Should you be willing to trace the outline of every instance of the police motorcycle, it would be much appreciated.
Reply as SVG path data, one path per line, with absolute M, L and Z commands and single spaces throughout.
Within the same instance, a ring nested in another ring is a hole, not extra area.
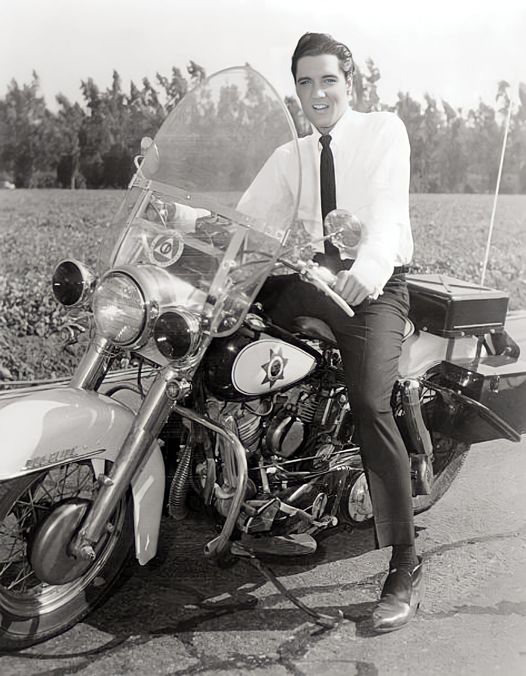
M 293 239 L 301 172 L 295 130 L 280 97 L 257 72 L 245 66 L 218 72 L 190 91 L 168 117 L 153 140 L 145 141 L 135 175 L 102 244 L 97 270 L 91 270 L 75 258 L 59 262 L 52 277 L 55 297 L 73 313 L 87 310 L 92 320 L 87 348 L 67 386 L 16 396 L 0 404 L 0 428 L 4 452 L 0 458 L 0 649 L 9 650 L 25 647 L 59 634 L 81 620 L 112 589 L 132 547 L 141 566 L 156 556 L 162 513 L 181 521 L 189 504 L 202 504 L 217 523 L 217 535 L 204 546 L 204 555 L 222 565 L 243 556 L 258 560 L 260 553 L 300 555 L 316 549 L 315 535 L 342 522 L 353 525 L 371 524 L 372 509 L 359 451 L 359 424 L 349 407 L 338 349 L 328 327 L 312 318 L 300 317 L 293 333 L 273 324 L 257 301 L 257 293 L 278 264 L 300 275 L 348 312 L 353 312 L 332 289 L 333 274 L 312 262 L 308 243 Z M 400 363 L 400 378 L 393 392 L 393 411 L 410 454 L 415 511 L 427 509 L 445 492 L 457 474 L 472 442 L 493 438 L 519 439 L 525 428 L 526 373 L 503 329 L 507 299 L 494 291 L 439 276 L 414 275 L 410 280 L 414 323 L 409 325 Z M 277 147 L 287 150 L 291 166 L 291 187 L 286 198 L 266 194 L 266 212 L 252 209 L 244 197 L 258 174 Z M 356 220 L 343 211 L 327 216 L 328 237 L 352 254 L 357 245 Z M 111 368 L 125 355 L 135 364 L 135 378 L 114 381 Z M 333 618 L 310 612 L 321 625 L 330 626 Z

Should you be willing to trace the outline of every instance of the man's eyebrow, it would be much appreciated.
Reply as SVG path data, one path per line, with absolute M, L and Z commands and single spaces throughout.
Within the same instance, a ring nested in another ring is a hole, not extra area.
M 327 73 L 320 76 L 322 80 L 323 79 L 330 77 L 338 78 L 338 74 L 334 73 Z M 312 79 L 312 76 L 308 75 L 304 75 L 302 76 L 298 76 L 297 78 L 298 82 L 299 80 L 308 79 Z

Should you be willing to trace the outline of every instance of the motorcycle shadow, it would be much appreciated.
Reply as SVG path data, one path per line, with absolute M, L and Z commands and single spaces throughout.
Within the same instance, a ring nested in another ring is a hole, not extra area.
M 217 534 L 209 522 L 199 514 L 191 513 L 186 520 L 177 523 L 164 518 L 161 528 L 159 553 L 155 559 L 143 568 L 131 563 L 118 589 L 104 605 L 91 614 L 87 622 L 98 630 L 118 636 L 136 636 L 174 635 L 197 631 L 213 632 L 228 631 L 238 632 L 259 630 L 292 631 L 315 619 L 293 605 L 246 559 L 240 559 L 231 566 L 222 568 L 204 557 L 203 546 Z M 352 582 L 351 567 L 354 559 L 376 548 L 373 528 L 350 529 L 338 528 L 318 536 L 318 550 L 309 556 L 283 557 L 258 557 L 297 598 L 318 613 L 334 616 L 341 610 L 346 619 L 356 623 L 358 634 L 369 635 L 367 621 L 382 583 L 384 572 L 377 572 Z

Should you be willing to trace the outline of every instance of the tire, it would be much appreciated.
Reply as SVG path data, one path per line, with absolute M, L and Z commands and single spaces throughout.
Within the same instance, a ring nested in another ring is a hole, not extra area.
M 430 494 L 413 497 L 414 514 L 418 514 L 426 511 L 432 506 L 444 495 L 458 475 L 465 461 L 470 448 L 469 444 L 455 441 L 448 437 L 443 436 L 437 433 L 433 433 L 433 467 L 434 477 Z M 339 508 L 338 514 L 341 520 L 354 528 L 366 528 L 373 524 L 371 507 L 371 516 L 361 515 L 359 522 L 354 517 L 351 498 L 354 482 L 350 480 L 345 490 Z
M 432 506 L 444 495 L 458 475 L 465 461 L 470 448 L 470 444 L 463 442 L 459 442 L 438 433 L 432 433 L 433 449 L 433 470 L 434 476 L 430 494 L 416 496 L 413 500 L 414 512 L 417 514 L 424 512 Z
M 97 486 L 91 462 L 83 462 L 57 466 L 44 471 L 0 483 L 0 650 L 7 651 L 24 648 L 62 633 L 80 621 L 103 600 L 119 577 L 119 573 L 126 562 L 133 539 L 133 510 L 129 496 L 121 500 L 112 517 L 113 529 L 100 544 L 97 558 L 77 579 L 62 585 L 47 584 L 37 578 L 28 557 L 34 532 L 37 527 L 56 505 L 73 498 L 93 499 Z

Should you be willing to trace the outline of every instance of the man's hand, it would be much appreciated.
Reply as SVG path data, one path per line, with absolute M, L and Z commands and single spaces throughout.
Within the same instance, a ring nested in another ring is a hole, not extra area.
M 349 305 L 356 306 L 363 302 L 368 297 L 373 294 L 374 290 L 360 281 L 353 273 L 352 269 L 340 271 L 337 276 L 337 280 L 334 289 Z

